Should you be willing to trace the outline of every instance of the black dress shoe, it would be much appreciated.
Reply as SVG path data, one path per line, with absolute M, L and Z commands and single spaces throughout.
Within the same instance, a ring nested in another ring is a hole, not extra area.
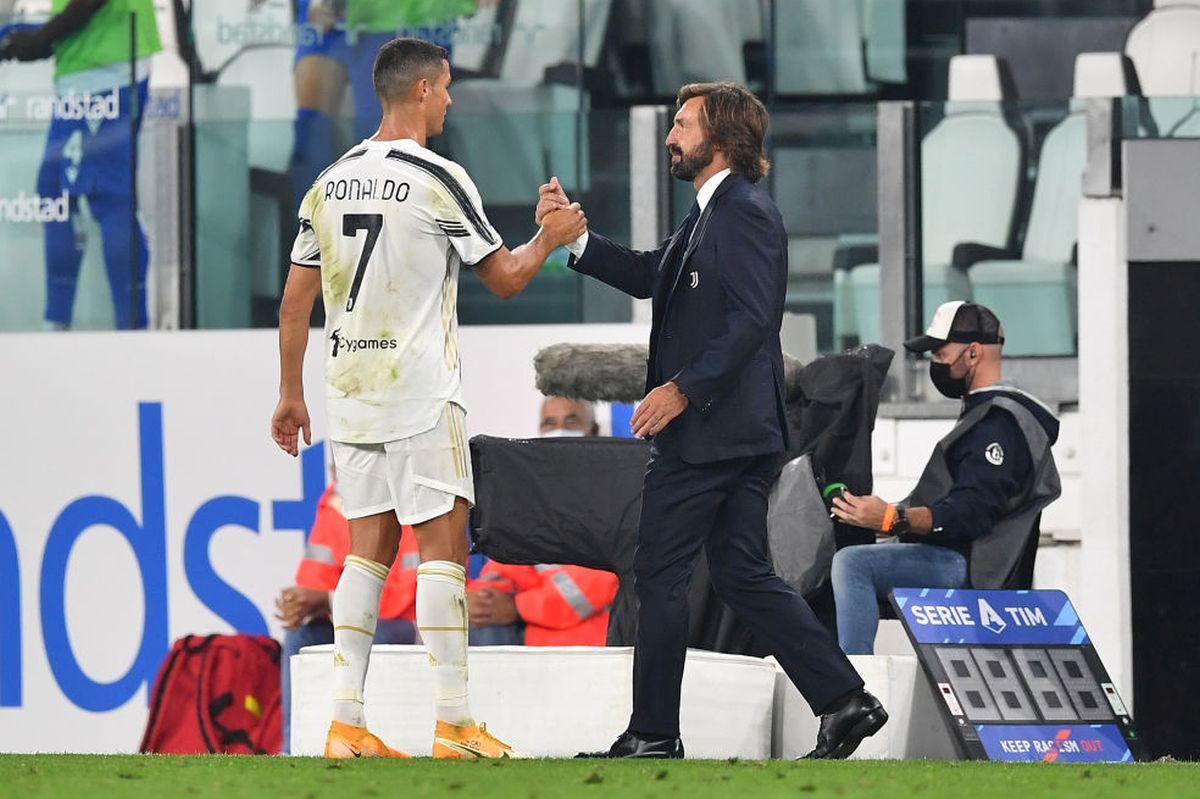
M 816 746 L 804 759 L 843 759 L 849 757 L 857 748 L 862 740 L 873 735 L 881 729 L 888 719 L 888 714 L 874 696 L 863 690 L 853 695 L 837 708 L 821 716 Z
M 577 758 L 648 758 L 681 759 L 685 756 L 681 738 L 645 738 L 637 734 L 627 731 L 622 733 L 606 752 L 578 753 Z

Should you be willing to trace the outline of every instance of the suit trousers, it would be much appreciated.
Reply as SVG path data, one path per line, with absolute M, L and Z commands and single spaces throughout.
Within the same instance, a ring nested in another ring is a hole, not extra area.
M 649 736 L 678 737 L 680 696 L 689 629 L 688 588 L 700 547 L 705 546 L 713 585 L 719 596 L 773 653 L 815 713 L 820 713 L 836 699 L 863 687 L 863 682 L 828 630 L 820 623 L 802 596 L 773 573 L 769 558 L 766 520 L 769 490 L 777 473 L 778 455 L 751 456 L 698 465 L 689 464 L 654 447 L 647 470 L 635 560 L 635 589 L 640 605 L 633 678 L 633 712 L 628 729 Z

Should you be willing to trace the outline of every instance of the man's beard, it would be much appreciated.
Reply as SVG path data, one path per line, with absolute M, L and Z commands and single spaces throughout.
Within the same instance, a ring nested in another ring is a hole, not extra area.
M 691 182 L 706 168 L 711 164 L 714 157 L 714 148 L 707 141 L 696 147 L 691 153 L 685 153 L 679 148 L 670 149 L 671 155 L 680 155 L 679 160 L 671 162 L 670 171 L 672 176 L 679 180 Z

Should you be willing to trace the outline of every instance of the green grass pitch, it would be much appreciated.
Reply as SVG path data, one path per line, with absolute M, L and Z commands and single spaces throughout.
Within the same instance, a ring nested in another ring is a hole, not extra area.
M 0 755 L 0 797 L 83 799 L 87 797 L 223 797 L 308 799 L 374 797 L 499 797 L 521 799 L 627 797 L 756 799 L 760 797 L 912 799 L 1067 799 L 1071 797 L 1173 799 L 1200 796 L 1200 763 L 1160 763 L 1120 765 L 1039 765 L 920 761 L 766 762 L 738 761 L 578 761 L 574 760 L 443 762 L 429 760 L 333 762 L 314 758 L 31 755 Z

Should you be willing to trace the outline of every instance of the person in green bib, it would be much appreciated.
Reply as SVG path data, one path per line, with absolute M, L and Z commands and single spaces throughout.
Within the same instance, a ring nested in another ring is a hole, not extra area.
M 346 22 L 348 30 L 371 33 L 386 33 L 396 36 L 400 32 L 406 34 L 418 31 L 423 26 L 441 26 L 458 16 L 473 13 L 476 8 L 476 0 L 349 0 L 346 11 Z M 449 39 L 449 31 L 442 32 L 430 31 L 428 35 L 420 37 L 429 40 L 435 37 Z M 435 42 L 444 47 L 444 42 Z
M 145 282 L 149 256 L 145 235 L 137 216 L 136 190 L 133 179 L 136 138 L 146 101 L 151 56 L 162 49 L 152 0 L 52 0 L 52 18 L 40 27 L 14 30 L 0 42 L 0 60 L 31 61 L 54 57 L 56 102 L 36 192 L 42 198 L 68 198 L 68 219 L 43 223 L 47 279 L 45 321 L 51 329 L 69 329 L 80 268 L 86 244 L 78 218 L 79 198 L 84 195 L 101 231 L 105 263 L 118 329 L 144 328 L 147 323 Z
M 294 146 L 291 166 L 293 189 L 296 208 L 317 176 L 339 149 L 335 121 L 347 85 L 353 94 L 355 140 L 362 140 L 373 135 L 377 121 L 378 102 L 371 78 L 375 53 L 391 39 L 403 36 L 422 39 L 450 50 L 456 18 L 474 13 L 478 7 L 495 4 L 496 0 L 297 0 L 297 46 L 294 74 L 298 110 L 294 130 Z

